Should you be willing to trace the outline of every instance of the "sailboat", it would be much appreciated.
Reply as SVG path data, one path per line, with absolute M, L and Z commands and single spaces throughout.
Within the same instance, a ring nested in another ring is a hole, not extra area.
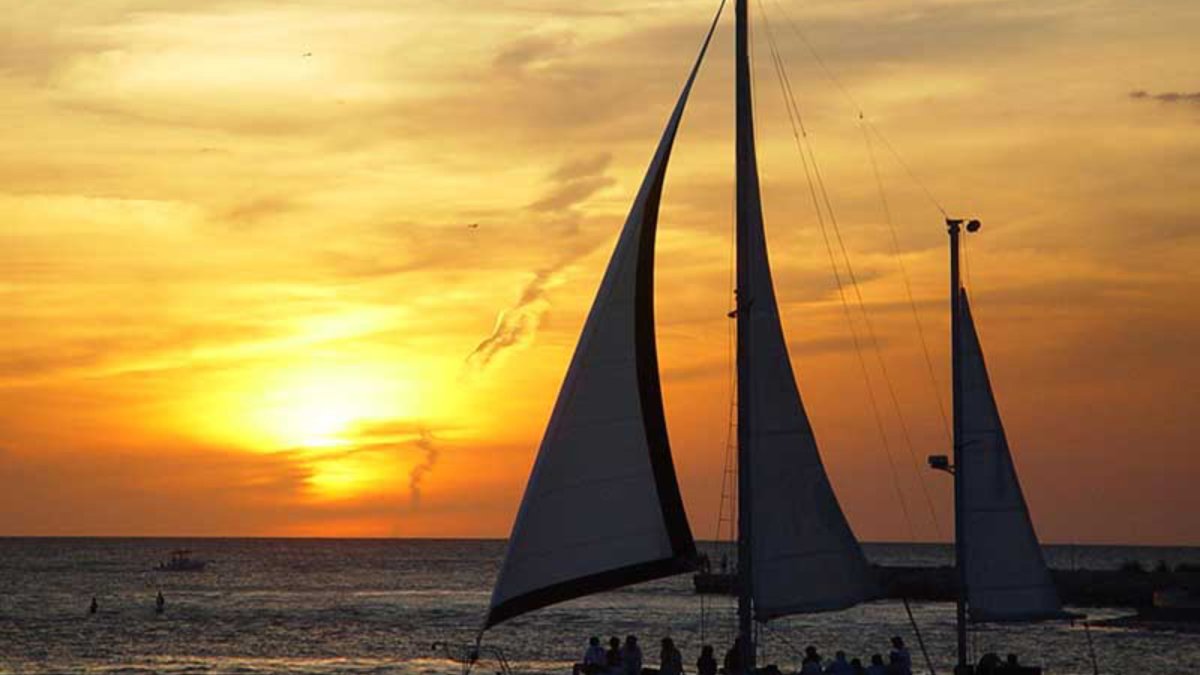
M 946 219 L 950 248 L 951 347 L 953 402 L 953 464 L 944 456 L 930 456 L 930 466 L 953 474 L 955 502 L 955 551 L 958 591 L 956 602 L 957 660 L 955 674 L 972 673 L 967 646 L 967 621 L 982 623 L 1023 622 L 1073 618 L 1077 616 L 1064 611 L 1043 556 L 1020 485 L 986 367 L 981 342 L 972 317 L 969 298 L 960 274 L 960 238 L 964 231 L 974 234 L 981 226 L 978 220 Z
M 682 88 L 619 236 L 567 370 L 523 496 L 482 629 L 552 604 L 696 569 L 700 560 L 677 483 L 664 413 L 656 347 L 653 290 L 658 213 L 668 163 L 689 95 L 725 5 L 722 1 Z M 792 370 L 771 275 L 758 179 L 748 37 L 748 1 L 735 0 L 736 198 L 736 322 L 738 643 L 746 673 L 756 667 L 755 624 L 793 614 L 841 610 L 878 597 L 876 580 L 833 491 Z M 970 592 L 960 603 L 960 620 L 969 600 L 973 618 L 996 620 L 1040 618 L 1060 611 L 1018 487 L 973 328 L 966 339 L 955 338 L 956 394 L 955 460 L 960 528 L 985 533 L 978 536 L 958 532 L 959 561 Z

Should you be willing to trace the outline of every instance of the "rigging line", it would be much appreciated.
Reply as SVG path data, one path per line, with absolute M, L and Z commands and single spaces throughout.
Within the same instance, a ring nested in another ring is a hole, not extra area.
M 785 647 L 793 652 L 792 656 L 798 658 L 802 658 L 805 654 L 804 650 L 798 646 L 798 644 L 787 638 L 782 632 L 776 630 L 771 624 L 763 622 L 759 624 L 765 632 L 779 639 Z
M 805 46 L 825 75 L 843 95 L 858 114 L 861 121 L 876 134 L 896 160 L 905 170 L 911 179 L 924 193 L 927 198 L 944 217 L 949 217 L 947 212 L 928 187 L 917 175 L 890 142 L 883 136 L 881 131 L 868 119 L 856 99 L 830 68 L 798 25 L 787 12 L 780 0 L 775 0 L 776 5 L 787 24 Z
M 836 219 L 833 208 L 822 178 L 816 158 L 812 141 L 808 137 L 803 125 L 802 118 L 786 69 L 776 43 L 772 39 L 780 77 L 797 120 L 808 151 L 809 160 L 831 224 L 852 286 L 878 363 L 893 407 L 899 420 L 903 438 L 912 462 L 916 465 L 915 453 L 910 433 L 906 423 L 880 347 L 878 339 L 869 316 L 866 311 L 865 303 Z M 940 527 L 930 495 L 917 469 L 918 478 L 927 503 L 935 528 L 940 537 Z M 893 463 L 893 479 L 900 494 L 899 476 Z M 869 377 L 860 349 L 860 357 L 864 374 L 870 388 Z M 910 535 L 915 537 L 911 522 L 909 522 Z M 874 399 L 874 393 L 872 389 L 870 394 Z M 878 423 L 882 430 L 882 421 Z M 828 255 L 834 256 L 831 250 Z M 891 457 L 889 447 L 889 462 Z
M 887 198 L 871 139 L 864 121 L 862 129 L 868 154 L 879 192 L 885 219 L 890 231 L 894 254 L 896 258 L 919 338 L 933 391 L 943 423 L 942 427 L 947 439 L 951 438 L 950 424 L 943 400 L 940 385 L 937 379 L 923 325 L 916 304 L 909 275 L 901 254 L 898 235 Z
M 888 462 L 893 484 L 910 536 L 915 539 L 915 532 L 907 503 L 900 485 L 899 476 L 888 437 L 886 433 L 874 388 L 871 382 L 862 347 L 861 339 L 855 326 L 845 293 L 844 286 L 828 232 L 813 178 L 817 171 L 815 156 L 805 157 L 801 139 L 808 136 L 793 95 L 791 96 L 790 86 L 767 20 L 768 39 L 771 44 L 776 72 L 789 114 L 793 135 L 804 169 L 810 194 L 833 273 L 844 316 L 851 334 L 878 433 Z M 810 170 L 809 163 L 810 158 L 814 165 Z
M 918 644 L 923 656 L 930 675 L 936 675 L 935 669 L 925 644 L 921 631 L 912 611 L 907 596 L 901 596 L 902 602 L 911 626 L 917 639 Z
M 729 520 L 730 540 L 734 535 L 733 529 L 736 518 L 735 498 L 730 495 L 736 491 L 736 481 L 731 480 L 734 439 L 734 431 L 736 423 L 736 394 L 737 376 L 736 367 L 735 324 L 731 321 L 727 321 L 726 342 L 728 398 L 729 402 L 722 468 L 722 481 L 715 541 L 720 543 L 726 500 L 729 499 L 731 515 Z M 728 288 L 732 291 L 735 286 L 735 254 L 736 248 L 734 240 L 736 233 L 736 186 L 731 194 L 729 226 L 730 238 L 728 266 Z M 730 312 L 736 310 L 736 299 L 731 299 Z
M 942 429 L 948 441 L 952 438 L 949 422 L 941 396 L 927 343 L 914 298 L 909 277 L 902 258 L 899 241 L 884 187 L 867 130 L 864 125 L 862 129 L 878 191 L 884 217 L 891 235 L 894 256 L 900 270 L 910 308 L 913 316 L 934 395 L 942 419 Z M 885 372 L 885 380 L 904 433 L 914 471 L 926 501 L 936 534 L 941 538 L 941 527 L 929 489 L 914 450 L 903 415 L 890 379 L 886 375 L 886 368 L 876 340 L 876 356 Z M 866 320 L 874 342 L 875 338 L 869 319 Z M 866 317 L 865 306 L 862 306 L 864 317 Z M 863 299 L 859 294 L 860 307 Z
M 861 290 L 861 286 L 853 269 L 849 255 L 826 188 L 817 164 L 811 139 L 808 139 L 807 147 L 821 194 L 825 203 L 837 244 L 844 261 L 852 288 L 865 324 L 868 338 L 883 378 L 886 390 L 900 426 L 902 438 L 907 449 L 937 532 L 940 537 L 940 529 L 932 499 L 921 475 L 909 427 L 902 410 L 897 393 L 885 361 L 882 356 L 882 349 L 864 300 Z
M 815 157 L 814 146 L 801 122 L 801 127 L 816 178 L 863 317 L 874 353 L 885 382 L 887 392 L 900 425 L 902 436 L 925 500 L 936 533 L 941 536 L 941 528 L 935 507 L 916 455 L 909 427 L 901 408 L 895 388 L 884 360 L 878 338 L 869 315 L 846 248 L 822 177 Z M 812 54 L 827 76 L 841 91 L 858 111 L 860 121 L 865 128 L 869 123 L 854 98 L 835 76 L 801 31 L 776 1 L 785 19 Z M 898 239 L 872 150 L 871 158 L 885 213 L 892 236 L 897 259 L 900 263 L 913 314 L 917 315 L 907 274 L 899 255 Z M 775 50 L 785 85 L 798 119 L 800 114 L 786 69 L 776 46 Z M 934 388 L 943 422 L 943 431 L 948 433 L 948 423 L 944 407 L 934 378 Z M 930 375 L 934 374 L 932 364 L 918 317 L 917 323 Z M 769 39 L 775 44 L 773 37 L 769 31 Z
M 951 217 L 947 211 L 933 194 L 925 182 L 921 180 L 912 168 L 899 152 L 874 124 L 868 120 L 864 120 L 865 124 L 876 136 L 897 162 L 905 171 L 911 180 L 922 190 L 926 197 L 945 218 Z
M 853 95 L 830 68 L 798 25 L 787 12 L 780 0 L 774 0 L 788 26 L 805 46 L 824 74 L 843 95 L 856 111 L 862 128 L 885 216 L 891 235 L 894 250 L 919 336 L 924 357 L 942 422 L 942 428 L 946 437 L 950 438 L 950 424 L 926 340 L 913 295 L 909 276 L 900 254 L 898 236 L 888 203 L 868 130 L 875 133 L 931 201 L 945 217 L 946 212 L 924 183 L 920 180 L 878 128 L 868 120 L 861 106 Z M 929 506 L 935 529 L 940 534 L 940 526 L 926 485 L 914 456 L 914 467 Z M 855 284 L 856 294 L 859 287 Z M 901 417 L 901 425 L 905 426 Z
M 805 46 L 825 75 L 843 95 L 859 115 L 863 116 L 862 108 L 849 90 L 832 71 L 803 32 L 799 28 L 795 21 L 789 15 L 780 0 L 774 1 L 785 21 Z
M 915 532 L 906 499 L 900 485 L 898 472 L 864 356 L 860 338 L 856 329 L 846 296 L 844 286 L 828 232 L 813 178 L 815 173 L 819 177 L 815 164 L 815 156 L 810 158 L 814 164 L 810 171 L 809 159 L 805 157 L 802 138 L 808 137 L 781 60 L 766 14 L 762 11 L 777 77 L 788 114 L 794 139 L 800 156 L 819 226 L 833 273 L 838 294 L 863 377 L 875 423 L 887 460 L 896 494 L 911 538 L 915 540 Z M 760 11 L 763 3 L 759 0 Z
M 928 508 L 935 531 L 940 538 L 941 530 L 931 495 L 921 473 L 910 432 L 885 361 L 882 356 L 882 350 L 872 322 L 866 308 L 860 285 L 857 280 L 827 191 L 824 184 L 815 155 L 813 142 L 805 132 L 804 137 L 815 176 L 840 250 L 862 315 L 864 320 L 876 360 L 882 373 L 887 392 L 900 425 L 902 436 Z M 801 117 L 782 58 L 779 56 L 779 67 L 797 117 Z

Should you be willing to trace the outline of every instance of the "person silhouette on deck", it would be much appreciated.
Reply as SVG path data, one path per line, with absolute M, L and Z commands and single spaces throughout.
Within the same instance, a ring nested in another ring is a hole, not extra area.
M 680 652 L 675 646 L 671 637 L 664 637 L 661 642 L 660 661 L 659 675 L 683 675 L 682 656 Z
M 906 647 L 902 638 L 898 636 L 891 637 L 892 650 L 889 655 L 889 661 L 888 672 L 891 673 L 894 671 L 896 675 L 912 675 L 912 666 L 911 655 Z
M 612 636 L 609 641 L 609 648 L 605 655 L 605 670 L 608 675 L 623 675 L 622 660 L 621 643 L 619 638 Z
M 701 653 L 696 663 L 698 675 L 717 675 L 718 669 L 718 665 L 715 658 L 713 645 L 704 644 Z
M 828 675 L 850 675 L 853 671 L 844 651 L 836 651 L 834 660 L 827 666 L 824 672 Z
M 643 663 L 643 657 L 642 652 L 638 644 L 636 636 L 632 635 L 628 635 L 624 644 L 621 650 L 621 662 L 625 675 L 641 675 Z
M 606 663 L 606 654 L 597 636 L 593 636 L 589 638 L 589 644 L 586 650 L 581 663 L 575 664 L 573 668 L 573 675 L 598 675 L 605 669 Z
M 95 596 L 93 596 L 90 603 L 89 608 L 89 614 L 96 614 L 98 611 L 98 604 L 97 600 Z
M 854 675 L 866 675 L 867 671 L 863 665 L 861 659 L 857 658 L 850 659 L 851 672 Z
M 866 671 L 867 675 L 887 675 L 887 669 L 884 663 L 882 655 L 878 653 L 871 655 L 871 665 L 867 667 Z
M 999 672 L 998 669 L 1002 663 L 997 654 L 992 651 L 983 655 L 976 666 L 976 675 L 995 675 Z
M 723 664 L 725 675 L 743 675 L 743 645 L 741 636 L 738 636 L 729 650 L 725 654 Z
M 1012 653 L 1007 654 L 1005 662 L 998 667 L 995 672 L 1002 675 L 1021 675 L 1027 672 L 1027 668 L 1019 664 L 1017 655 Z
M 802 675 L 821 675 L 823 669 L 821 664 L 822 660 L 814 645 L 810 645 L 805 648 L 800 673 Z

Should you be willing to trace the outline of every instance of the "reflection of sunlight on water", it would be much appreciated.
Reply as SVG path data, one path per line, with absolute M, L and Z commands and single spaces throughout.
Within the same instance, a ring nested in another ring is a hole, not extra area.
M 309 675 L 321 675 L 337 673 L 394 675 L 462 675 L 462 665 L 447 659 L 419 659 L 403 660 L 376 658 L 229 658 L 203 659 L 171 657 L 151 657 L 138 665 L 121 664 L 89 669 L 92 673 L 194 673 L 198 672 L 239 673 L 289 673 Z

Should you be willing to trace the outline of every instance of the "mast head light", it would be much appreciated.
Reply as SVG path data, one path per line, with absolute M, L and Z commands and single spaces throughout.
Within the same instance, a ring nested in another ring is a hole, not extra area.
M 966 230 L 971 233 L 977 232 L 981 227 L 980 221 L 976 219 L 972 219 L 967 222 L 966 226 Z

